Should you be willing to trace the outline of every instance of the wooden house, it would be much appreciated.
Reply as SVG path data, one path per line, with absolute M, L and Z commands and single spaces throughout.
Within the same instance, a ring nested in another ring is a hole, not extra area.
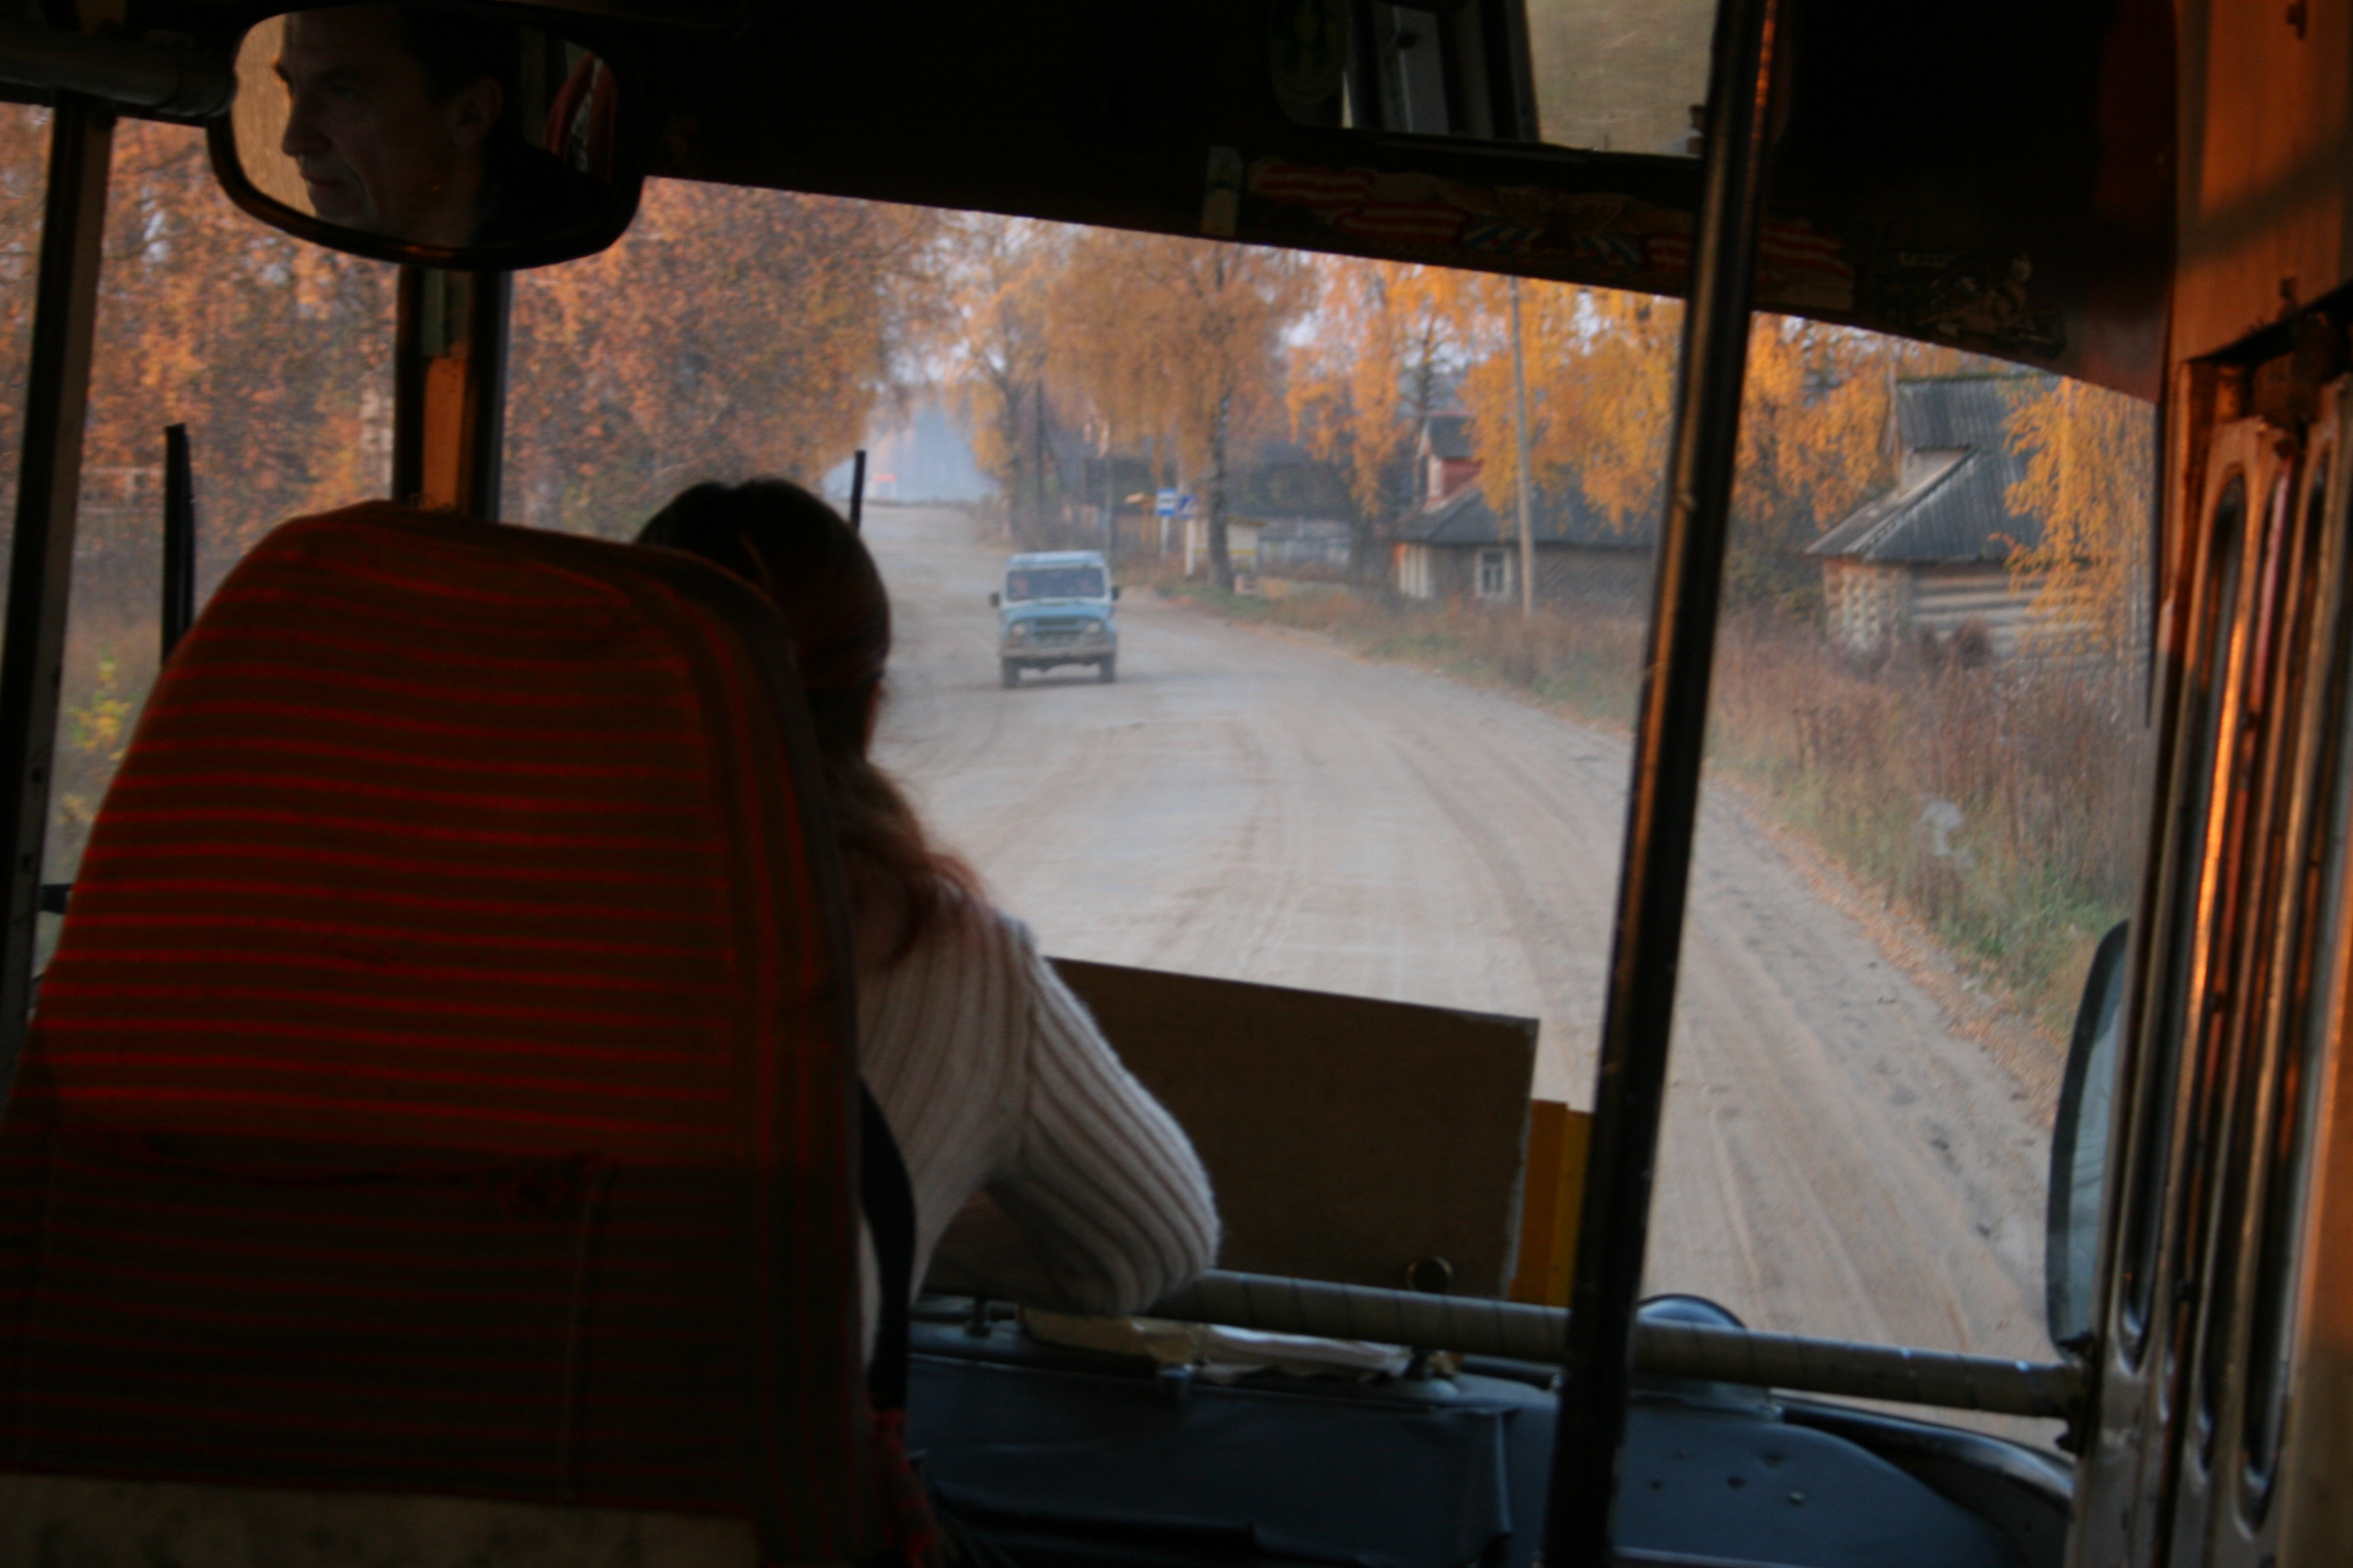
M 1419 506 L 1384 527 L 1391 588 L 1405 599 L 1516 605 L 1520 601 L 1520 553 L 1516 508 L 1499 513 L 1481 492 L 1466 414 L 1430 416 L 1417 444 L 1417 472 L 1425 488 Z M 1620 530 L 1599 514 L 1575 491 L 1562 497 L 1539 492 L 1531 510 L 1537 601 L 1546 605 L 1639 609 L 1647 601 L 1656 534 L 1655 521 L 1647 517 Z
M 1828 633 L 1834 646 L 1858 658 L 1874 658 L 1906 642 L 1948 647 L 1967 630 L 1997 658 L 2013 653 L 2037 584 L 2017 579 L 2009 564 L 2015 552 L 2042 542 L 2042 518 L 2010 510 L 2008 494 L 2025 473 L 2026 458 L 2010 448 L 2007 426 L 2014 409 L 2055 384 L 2050 375 L 2004 373 L 1905 379 L 1896 384 L 1894 414 L 1900 464 L 1895 487 L 1871 500 L 1807 550 L 1820 561 Z
M 1271 440 L 1261 442 L 1229 472 L 1226 495 L 1228 559 L 1238 574 L 1345 578 L 1355 560 L 1355 539 L 1361 526 L 1344 476 L 1335 464 L 1314 458 L 1293 442 Z M 1198 504 L 1183 524 L 1184 569 L 1188 578 L 1204 573 L 1208 553 L 1208 521 Z

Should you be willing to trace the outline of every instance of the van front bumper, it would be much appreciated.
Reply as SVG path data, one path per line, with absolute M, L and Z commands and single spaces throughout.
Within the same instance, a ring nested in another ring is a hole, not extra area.
M 1004 637 L 998 645 L 1001 660 L 1033 668 L 1048 668 L 1061 664 L 1094 662 L 1116 655 L 1117 640 L 1114 635 L 1050 634 L 1022 638 Z

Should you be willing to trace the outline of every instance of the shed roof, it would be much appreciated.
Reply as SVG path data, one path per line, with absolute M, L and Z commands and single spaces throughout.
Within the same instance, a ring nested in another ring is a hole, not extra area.
M 1500 514 L 1488 505 L 1478 484 L 1468 485 L 1438 506 L 1416 510 L 1392 521 L 1383 531 L 1393 542 L 1451 546 L 1515 544 L 1518 537 L 1516 513 Z M 1651 550 L 1656 540 L 1656 519 L 1645 516 L 1619 528 L 1585 502 L 1581 495 L 1557 498 L 1539 492 L 1532 508 L 1532 534 L 1536 543 L 1608 549 Z
M 2033 547 L 2042 537 L 2042 519 L 2010 510 L 2008 492 L 2026 473 L 2026 458 L 2008 445 L 2008 421 L 2018 405 L 2049 388 L 2057 378 L 2042 374 L 1996 374 L 1920 378 L 1899 382 L 1896 390 L 1897 427 L 1905 459 L 1903 482 L 1862 506 L 1808 548 L 1809 555 L 1880 562 L 1962 562 L 2006 560 L 2017 547 Z
M 1441 458 L 1468 460 L 1475 457 L 1469 432 L 1471 416 L 1461 412 L 1427 415 L 1424 421 L 1424 437 L 1431 452 Z

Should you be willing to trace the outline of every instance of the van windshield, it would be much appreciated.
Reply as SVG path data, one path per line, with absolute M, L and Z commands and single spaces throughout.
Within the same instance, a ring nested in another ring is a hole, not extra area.
M 1105 596 L 1103 569 L 1092 566 L 1066 566 L 1010 571 L 1008 574 L 1005 598 L 1009 602 L 1042 599 L 1082 598 L 1097 600 Z

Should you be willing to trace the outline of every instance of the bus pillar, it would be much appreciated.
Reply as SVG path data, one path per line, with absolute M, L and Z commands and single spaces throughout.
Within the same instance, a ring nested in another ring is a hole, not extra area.
M 459 272 L 405 265 L 400 271 L 397 302 L 392 492 L 395 499 L 495 521 L 498 515 L 501 469 L 511 274 L 502 271 Z
M 40 246 L 5 634 L 0 634 L 0 849 L 8 875 L 5 943 L 0 945 L 0 1106 L 13 1084 L 32 1005 L 37 910 L 58 718 L 115 110 L 108 101 L 59 91 L 51 121 L 49 163 Z
M 1749 330 L 1753 259 L 1763 201 L 1781 9 L 1779 0 L 1723 0 L 1717 15 L 1691 293 L 1683 324 L 1664 521 L 1661 535 L 1588 1160 L 1544 1552 L 1547 1568 L 1607 1568 L 1616 1561 L 1610 1521 L 1632 1373 L 1633 1321 L 1641 1285 L 1700 778 L 1720 585 L 1730 515 Z

